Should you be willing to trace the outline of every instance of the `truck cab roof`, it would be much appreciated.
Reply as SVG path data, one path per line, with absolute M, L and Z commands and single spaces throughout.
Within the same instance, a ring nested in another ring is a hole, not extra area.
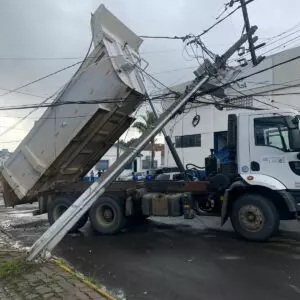
M 278 115 L 285 114 L 298 115 L 299 113 L 297 110 L 293 109 L 284 108 L 279 108 L 281 109 L 260 110 L 253 111 L 255 110 L 249 110 L 241 112 L 236 114 L 238 116 L 242 116 L 257 115 L 274 114 L 280 114 Z

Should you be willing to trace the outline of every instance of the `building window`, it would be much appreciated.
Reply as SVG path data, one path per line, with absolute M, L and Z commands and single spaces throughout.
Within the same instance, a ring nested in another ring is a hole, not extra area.
M 254 119 L 254 124 L 255 144 L 258 146 L 265 146 L 277 148 L 284 151 L 288 151 L 290 149 L 289 142 L 289 134 L 287 126 L 284 117 L 278 117 L 260 118 Z
M 176 148 L 181 148 L 196 147 L 200 147 L 201 145 L 201 134 L 197 134 L 193 135 L 175 136 L 175 144 Z
M 109 167 L 109 160 L 100 160 L 98 163 L 98 168 L 96 169 L 101 170 L 107 170 Z
M 145 159 L 147 160 L 142 160 L 142 169 L 144 170 L 151 169 L 151 160 L 149 159 Z M 156 159 L 155 161 L 154 159 L 153 164 L 154 169 L 156 169 L 158 167 L 158 163 Z
M 126 165 L 124 169 L 127 170 L 132 170 L 133 168 L 133 167 L 132 163 L 130 163 Z
M 240 109 L 244 107 L 253 107 L 253 98 L 251 97 L 248 96 L 237 99 L 231 100 L 230 101 L 230 98 L 228 104 L 233 106 L 237 106 L 236 108 L 234 107 L 227 107 L 226 110 L 231 110 Z M 226 106 L 226 102 L 224 105 Z

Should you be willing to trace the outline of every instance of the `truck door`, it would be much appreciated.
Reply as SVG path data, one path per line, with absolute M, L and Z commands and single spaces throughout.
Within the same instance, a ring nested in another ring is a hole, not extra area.
M 220 163 L 221 167 L 221 171 L 223 174 L 228 172 L 228 157 L 227 138 L 227 131 L 223 131 L 219 132 L 215 132 L 214 135 L 214 151 L 215 155 L 218 159 Z
M 265 175 L 262 180 L 268 181 L 268 178 L 273 178 L 280 182 L 288 189 L 295 189 L 300 187 L 300 162 L 297 158 L 298 151 L 291 148 L 291 139 L 292 137 L 291 130 L 298 130 L 299 132 L 298 126 L 292 129 L 288 124 L 287 120 L 291 120 L 293 116 L 284 116 L 272 114 L 268 115 L 265 114 L 261 115 L 249 115 L 249 130 L 250 142 L 249 146 L 250 168 L 250 173 L 255 174 Z

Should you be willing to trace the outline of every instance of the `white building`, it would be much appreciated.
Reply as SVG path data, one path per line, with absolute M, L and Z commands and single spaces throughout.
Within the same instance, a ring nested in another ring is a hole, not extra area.
M 133 163 L 129 164 L 122 173 L 121 176 L 128 176 L 132 174 L 132 172 L 145 172 L 151 168 L 151 152 L 150 147 L 146 147 L 146 149 L 142 151 L 140 155 L 136 157 Z M 119 146 L 119 155 L 118 153 L 118 145 L 114 144 L 101 159 L 87 175 L 89 175 L 92 170 L 96 176 L 99 170 L 106 172 L 105 171 L 117 160 L 118 156 L 121 156 L 127 148 L 120 144 Z M 159 168 L 163 166 L 164 158 L 164 145 L 157 144 L 155 145 L 154 166 L 155 168 Z
M 273 106 L 294 108 L 300 110 L 300 59 L 274 67 L 277 64 L 283 62 L 300 55 L 300 47 L 296 47 L 273 55 L 268 57 L 256 67 L 236 68 L 234 76 L 229 81 L 235 78 L 240 78 L 267 68 L 271 68 L 270 69 L 240 81 L 232 86 L 233 88 L 226 89 L 225 93 L 236 99 L 229 102 L 232 105 L 240 106 L 241 105 L 269 109 Z M 210 149 L 214 148 L 221 155 L 219 150 L 226 144 L 227 138 L 227 118 L 228 114 L 243 111 L 240 109 L 224 108 L 223 112 L 219 110 L 212 105 L 196 104 L 188 104 L 186 107 L 186 112 L 178 116 L 170 122 L 166 128 L 170 135 L 180 157 L 184 164 L 193 163 L 199 166 L 204 166 L 204 158 L 210 154 Z M 165 165 L 170 167 L 175 166 L 175 162 L 166 144 Z M 191 123 L 196 115 L 200 116 L 199 124 L 195 126 Z M 175 87 L 173 88 L 183 92 L 187 83 Z M 165 101 L 166 108 L 169 104 Z

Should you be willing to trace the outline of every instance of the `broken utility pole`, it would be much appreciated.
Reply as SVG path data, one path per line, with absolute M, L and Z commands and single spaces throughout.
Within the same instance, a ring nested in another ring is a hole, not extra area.
M 52 225 L 32 246 L 29 252 L 28 261 L 35 260 L 38 256 L 43 256 L 47 257 L 49 253 L 89 210 L 96 201 L 103 195 L 107 188 L 121 173 L 128 164 L 132 162 L 135 158 L 144 148 L 158 133 L 162 131 L 169 121 L 192 99 L 199 90 L 204 90 L 204 93 L 212 93 L 212 91 L 205 92 L 205 87 L 211 77 L 215 77 L 224 66 L 226 62 L 239 48 L 243 43 L 247 41 L 247 35 L 243 35 L 238 41 L 213 63 L 208 63 L 204 62 L 194 73 L 196 77 L 192 83 L 187 88 L 184 94 L 174 100 L 174 101 L 166 111 L 158 117 L 152 127 L 147 131 L 126 151 L 118 159 L 109 169 L 106 176 L 102 180 L 92 183 Z M 113 121 L 113 124 L 118 124 L 118 121 L 111 120 L 126 113 L 125 110 L 123 114 L 113 109 L 107 117 L 107 121 Z M 110 20 L 109 25 L 114 24 L 119 24 L 113 15 L 109 15 L 106 19 Z M 123 72 L 128 69 L 128 65 L 137 66 L 129 60 Z M 117 135 L 110 139 L 111 142 L 116 142 L 119 136 Z M 183 168 L 181 161 L 178 159 L 177 164 Z M 124 34 L 124 27 L 121 26 L 120 32 Z M 104 14 L 102 6 L 99 13 Z M 253 28 L 250 33 L 256 28 Z M 155 107 L 154 114 L 156 115 Z M 112 78 L 118 78 L 117 76 Z
M 262 56 L 257 57 L 256 54 L 255 50 L 265 45 L 265 43 L 262 43 L 256 46 L 254 44 L 258 39 L 258 37 L 257 36 L 253 37 L 253 32 L 251 32 L 251 28 L 249 19 L 248 15 L 247 6 L 247 2 L 246 4 L 245 0 L 240 0 L 242 10 L 243 14 L 244 22 L 244 27 L 246 30 L 249 46 L 249 50 L 251 55 L 251 59 L 254 66 L 258 65 L 258 64 L 266 57 Z

